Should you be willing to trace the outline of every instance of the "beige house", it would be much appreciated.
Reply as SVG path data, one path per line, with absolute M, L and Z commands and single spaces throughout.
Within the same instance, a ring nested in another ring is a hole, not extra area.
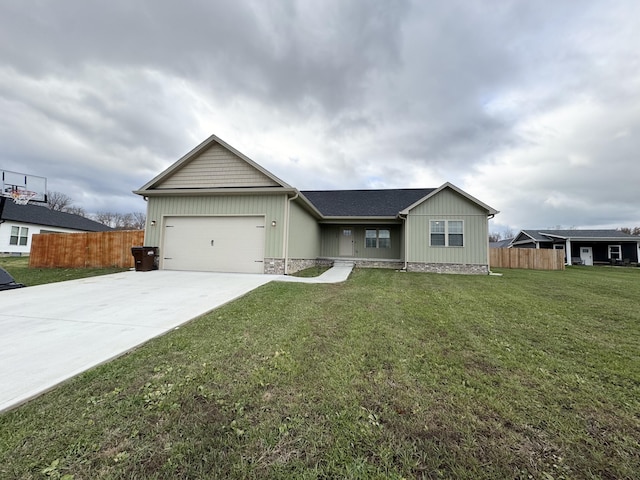
M 449 183 L 436 188 L 373 190 L 298 191 L 214 135 L 198 146 L 134 193 L 144 196 L 148 202 L 145 245 L 160 247 L 160 269 L 279 274 L 293 273 L 310 266 L 347 259 L 362 267 L 381 267 L 430 272 L 489 274 L 488 219 L 499 212 Z

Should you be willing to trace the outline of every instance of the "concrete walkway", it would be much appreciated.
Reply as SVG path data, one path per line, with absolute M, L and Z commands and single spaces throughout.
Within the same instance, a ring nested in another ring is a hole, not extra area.
M 71 377 L 123 354 L 147 341 L 246 294 L 252 290 L 271 281 L 297 281 L 307 283 L 332 283 L 345 281 L 354 265 L 339 265 L 315 278 L 300 278 L 288 276 L 166 271 L 138 272 L 133 271 L 0 292 L 0 412 L 10 409 L 50 389 Z
M 281 281 L 301 283 L 340 283 L 346 281 L 353 269 L 354 265 L 352 262 L 335 262 L 332 268 L 317 277 L 311 277 L 307 278 L 290 276 L 282 276 L 277 280 Z

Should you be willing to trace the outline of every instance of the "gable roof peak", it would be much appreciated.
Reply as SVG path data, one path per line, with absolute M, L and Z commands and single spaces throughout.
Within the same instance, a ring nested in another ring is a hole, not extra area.
M 185 189 L 239 187 L 277 187 L 289 189 L 294 188 L 289 185 L 236 149 L 215 135 L 210 135 L 209 137 L 179 159 L 134 193 L 144 195 L 151 190 L 167 188 L 176 188 L 172 181 L 172 177 L 178 177 L 189 169 L 192 162 L 201 162 L 194 170 L 199 170 L 190 173 L 191 178 L 197 178 L 198 184 L 181 186 L 176 187 Z M 220 157 L 206 157 L 207 151 L 217 146 L 227 151 L 226 162 L 231 161 L 234 165 L 233 169 L 242 171 L 238 178 L 254 177 L 253 182 L 246 185 L 239 183 L 232 185 L 220 184 L 214 179 L 219 178 L 227 165 L 216 164 Z M 208 170 L 204 176 L 202 169 Z M 210 181 L 210 185 L 205 184 Z
M 434 189 L 428 194 L 428 195 L 411 205 L 402 210 L 399 214 L 407 215 L 410 210 L 430 198 L 436 195 L 445 189 L 451 189 L 468 200 L 486 210 L 489 215 L 495 215 L 499 213 L 499 211 L 482 202 L 450 182 L 446 182 L 439 187 Z

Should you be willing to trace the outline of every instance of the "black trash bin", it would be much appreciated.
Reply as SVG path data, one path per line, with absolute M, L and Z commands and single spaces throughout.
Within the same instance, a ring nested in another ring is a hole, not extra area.
M 134 257 L 135 269 L 137 271 L 149 271 L 157 269 L 158 247 L 140 246 L 130 248 Z

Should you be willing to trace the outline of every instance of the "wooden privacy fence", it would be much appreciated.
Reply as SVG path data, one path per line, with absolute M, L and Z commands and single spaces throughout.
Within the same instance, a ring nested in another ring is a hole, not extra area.
M 134 267 L 134 259 L 131 252 L 131 247 L 144 245 L 144 230 L 119 230 L 118 231 L 79 233 L 50 233 L 33 235 L 30 255 L 29 266 L 35 268 L 52 267 L 69 268 L 90 268 L 115 267 L 130 268 Z
M 564 250 L 521 248 L 490 248 L 490 267 L 501 268 L 512 268 L 542 270 L 565 270 L 565 261 Z

